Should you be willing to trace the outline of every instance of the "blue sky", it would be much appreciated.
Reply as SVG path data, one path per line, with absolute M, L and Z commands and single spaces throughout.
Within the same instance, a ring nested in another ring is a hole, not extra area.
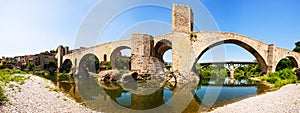
M 0 49 L 0 56 L 12 56 L 39 53 L 46 50 L 56 49 L 57 45 L 67 45 L 74 49 L 76 40 L 77 34 L 84 20 L 94 7 L 100 2 L 97 0 L 73 1 L 75 0 L 28 0 L 24 1 L 6 0 L 0 0 L 0 36 L 1 40 Z M 276 46 L 292 50 L 295 42 L 300 40 L 300 12 L 299 8 L 300 4 L 300 0 L 200 0 L 214 18 L 216 23 L 221 31 L 233 32 L 251 37 L 266 43 L 274 43 Z M 144 6 L 129 9 L 116 16 L 94 43 L 94 44 L 121 39 L 129 39 L 132 32 L 138 32 L 137 28 L 142 28 L 148 32 L 142 32 L 154 35 L 171 32 L 171 11 L 167 8 L 156 6 Z M 238 46 L 232 45 L 225 45 L 226 55 L 226 60 L 254 60 L 253 56 Z M 209 51 L 200 59 L 205 60 L 210 60 Z M 116 4 L 113 6 L 109 7 L 108 11 L 121 4 Z M 201 21 L 201 18 L 195 18 L 195 21 Z M 167 53 L 166 61 L 171 55 Z M 159 28 L 155 27 L 159 24 Z

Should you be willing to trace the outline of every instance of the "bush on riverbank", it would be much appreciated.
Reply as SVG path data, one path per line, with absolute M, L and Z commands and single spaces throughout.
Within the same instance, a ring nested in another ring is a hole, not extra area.
M 71 79 L 68 77 L 71 76 L 67 73 L 59 73 L 59 81 L 63 81 Z
M 1 84 L 0 87 L 0 106 L 3 101 L 8 101 L 8 98 L 4 95 L 5 91 L 3 87 L 2 86 Z
M 15 74 L 27 74 L 27 73 L 20 70 L 16 70 L 4 69 L 0 69 L 0 103 L 2 103 L 4 101 L 8 101 L 8 98 L 3 94 L 5 93 L 4 86 L 8 83 L 13 81 L 18 83 L 20 84 L 24 84 L 24 82 L 26 78 L 24 76 L 12 75 Z
M 276 90 L 283 86 L 284 85 L 294 83 L 298 82 L 297 81 L 297 76 L 295 75 L 294 74 L 292 69 L 286 69 L 288 68 L 281 70 L 280 71 L 272 72 L 269 73 L 268 76 L 263 76 L 261 80 L 263 81 L 267 81 L 267 82 L 275 85 L 275 89 L 273 90 Z

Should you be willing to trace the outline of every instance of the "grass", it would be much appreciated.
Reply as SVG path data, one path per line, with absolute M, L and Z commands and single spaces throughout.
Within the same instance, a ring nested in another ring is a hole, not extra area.
M 16 74 L 26 74 L 26 72 L 23 72 L 19 70 L 1 69 L 3 70 L 0 70 L 0 81 L 4 83 L 5 84 L 9 83 L 10 82 L 15 82 L 19 83 L 23 82 L 27 79 L 29 79 L 25 77 L 20 75 L 13 75 Z
M 0 103 L 2 103 L 4 101 L 8 101 L 8 98 L 3 94 L 5 93 L 4 86 L 9 83 L 11 82 L 15 82 L 21 85 L 24 84 L 26 79 L 29 79 L 21 75 L 15 75 L 18 74 L 26 74 L 28 73 L 20 70 L 1 69 L 0 70 Z M 8 84 L 10 85 L 8 87 L 13 89 L 16 86 L 12 84 Z M 20 92 L 21 90 L 22 89 L 17 90 Z
M 59 91 L 57 88 L 53 87 L 47 85 L 46 87 L 45 85 L 45 88 L 49 88 L 50 91 L 55 91 L 55 92 Z
M 2 103 L 4 101 L 8 101 L 8 98 L 4 95 L 5 91 L 3 87 L 1 85 L 0 87 L 0 103 Z
M 18 92 L 21 92 L 22 90 L 19 86 L 18 88 Z
M 13 84 L 9 84 L 9 86 L 8 87 L 12 89 L 14 88 L 14 85 Z

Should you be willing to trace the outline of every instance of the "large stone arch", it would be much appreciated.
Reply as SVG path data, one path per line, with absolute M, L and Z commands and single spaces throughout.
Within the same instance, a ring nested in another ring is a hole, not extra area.
M 171 41 L 166 39 L 163 39 L 159 41 L 155 44 L 153 52 L 155 57 L 156 57 L 160 60 L 163 61 L 163 56 L 165 52 L 171 49 L 172 49 L 172 43 Z
M 117 63 L 115 58 L 119 53 L 121 50 L 125 49 L 129 49 L 133 50 L 128 46 L 122 45 L 124 46 L 119 46 L 113 49 L 111 53 L 110 58 L 111 64 L 113 69 L 115 69 L 115 68 L 117 64 L 115 63 Z M 129 66 L 130 68 L 130 63 L 128 64 Z
M 234 44 L 239 46 L 243 48 L 249 52 L 256 58 L 258 63 L 261 66 L 263 73 L 267 73 L 268 72 L 268 68 L 267 55 L 268 45 L 266 44 L 264 44 L 254 39 L 252 39 L 248 37 L 237 34 L 224 32 L 201 32 L 197 34 L 198 41 L 195 42 L 198 43 L 202 43 L 198 45 L 201 48 L 196 49 L 196 55 L 199 54 L 196 59 L 196 60 L 194 64 L 198 63 L 197 62 L 204 53 L 210 49 L 216 46 L 224 44 Z M 201 42 L 201 41 L 205 39 L 208 42 Z M 194 48 L 197 48 L 197 46 L 194 46 Z M 193 69 L 195 68 L 194 66 Z

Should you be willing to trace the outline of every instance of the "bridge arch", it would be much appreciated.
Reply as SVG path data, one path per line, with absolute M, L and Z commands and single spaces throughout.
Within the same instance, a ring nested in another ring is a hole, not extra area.
M 279 57 L 279 58 L 276 62 L 276 71 L 277 69 L 277 68 L 279 64 L 279 63 L 282 59 L 286 58 L 290 60 L 292 64 L 292 68 L 299 68 L 299 63 L 296 58 L 296 57 L 289 55 L 287 55 L 283 57 Z
M 62 64 L 59 70 L 60 73 L 64 72 L 69 73 L 71 70 L 73 66 L 74 65 L 70 59 L 65 59 Z
M 131 49 L 129 46 L 120 46 L 115 48 L 114 48 L 111 53 L 110 58 L 111 64 L 113 69 L 117 69 L 118 65 L 118 61 L 117 61 L 116 57 L 121 54 L 121 50 L 128 49 L 132 50 Z M 128 68 L 129 70 L 131 66 L 131 62 L 129 60 L 128 64 L 129 65 L 125 64 Z M 129 57 L 131 57 L 131 52 L 130 55 Z
M 158 58 L 159 58 L 159 60 L 163 61 L 163 56 L 165 52 L 171 49 L 172 49 L 172 42 L 168 40 L 164 39 L 163 39 L 159 41 L 155 44 L 154 49 L 154 56 Z
M 87 54 L 86 54 L 83 56 L 82 57 L 79 62 L 79 71 L 82 72 L 90 72 L 97 73 L 98 70 L 99 72 L 100 68 L 100 63 L 99 65 L 100 61 L 99 59 L 95 54 L 89 53 Z
M 257 48 L 255 48 L 246 42 L 241 41 L 241 40 L 229 38 L 227 37 L 225 38 L 223 38 L 223 39 L 208 45 L 208 46 L 204 47 L 206 48 L 202 50 L 204 51 L 201 51 L 194 64 L 196 64 L 198 60 L 202 57 L 202 55 L 210 49 L 219 45 L 226 44 L 234 44 L 239 46 L 240 47 L 241 47 L 246 50 L 250 53 L 256 58 L 259 65 L 260 65 L 263 72 L 264 73 L 268 72 L 267 71 L 267 64 L 265 60 L 261 54 L 255 49 Z

